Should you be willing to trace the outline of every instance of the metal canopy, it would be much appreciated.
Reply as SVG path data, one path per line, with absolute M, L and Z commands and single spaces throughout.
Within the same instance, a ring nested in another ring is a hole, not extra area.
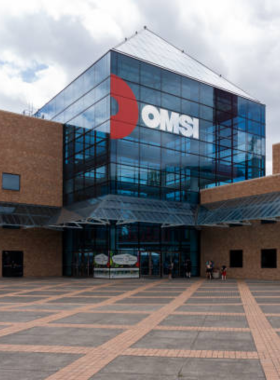
M 84 224 L 101 224 L 105 225 L 110 224 L 110 221 L 115 221 L 117 225 L 138 222 L 160 224 L 164 227 L 175 226 L 195 226 L 195 216 L 196 206 L 186 203 L 172 202 L 115 195 L 106 195 L 106 196 L 77 203 L 68 207 L 62 208 L 60 212 L 48 222 L 50 225 L 63 227 L 68 226 L 78 227 Z
M 13 203 L 0 202 L 0 226 L 16 226 L 28 228 L 35 227 L 41 227 L 47 224 L 49 220 L 52 216 L 56 214 L 59 209 L 58 207 L 37 206 L 33 205 L 29 205 Z
M 163 227 L 188 226 L 197 227 L 226 227 L 230 225 L 250 225 L 251 220 L 267 220 L 280 221 L 280 191 L 266 194 L 257 195 L 201 205 L 195 205 L 169 201 L 138 198 L 116 195 L 109 195 L 80 202 L 61 208 L 0 202 L 0 226 L 20 226 L 25 228 L 40 227 L 54 228 L 60 230 L 65 228 L 82 229 L 84 225 L 108 225 L 113 221 L 118 225 L 138 222 L 145 223 L 159 224 Z
M 266 194 L 238 198 L 219 202 L 211 203 L 201 206 L 200 206 L 196 224 L 200 226 L 220 226 L 233 224 L 240 225 L 248 225 L 253 220 L 273 220 L 277 221 L 280 216 L 280 191 Z

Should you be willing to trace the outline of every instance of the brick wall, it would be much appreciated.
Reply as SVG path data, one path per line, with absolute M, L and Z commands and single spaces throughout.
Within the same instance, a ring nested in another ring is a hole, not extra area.
M 280 191 L 280 174 L 277 174 L 269 176 L 240 182 L 213 188 L 209 189 L 201 190 L 200 194 L 201 200 L 201 204 L 203 204 L 237 198 L 268 193 L 276 191 Z
M 8 112 L 0 111 L 0 201 L 54 206 L 62 206 L 63 164 L 63 128 L 61 124 L 56 123 L 36 118 L 16 114 Z M 21 191 L 2 190 L 2 173 L 21 174 Z
M 272 147 L 272 151 L 273 167 L 272 173 L 275 174 L 279 174 L 280 172 L 280 143 L 276 144 L 275 143 Z
M 2 275 L 2 252 L 6 250 L 24 251 L 24 277 L 58 276 L 62 276 L 62 233 L 57 231 L 42 229 L 25 229 L 13 230 L 0 228 L 0 278 Z
M 201 232 L 201 275 L 205 276 L 205 263 L 209 260 L 213 260 L 216 266 L 226 265 L 228 269 L 228 278 L 248 278 L 272 280 L 280 280 L 280 223 L 272 224 L 261 224 L 259 220 L 249 226 L 222 228 L 203 228 Z M 261 268 L 261 249 L 270 249 L 277 248 L 278 268 L 275 269 Z M 243 268 L 229 268 L 229 250 L 239 250 L 243 250 Z

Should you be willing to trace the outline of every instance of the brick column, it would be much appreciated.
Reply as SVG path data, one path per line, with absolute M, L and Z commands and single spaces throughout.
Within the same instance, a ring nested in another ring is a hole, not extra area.
M 272 146 L 272 153 L 273 169 L 272 173 L 275 174 L 279 174 L 280 172 L 280 143 L 278 143 L 273 145 Z

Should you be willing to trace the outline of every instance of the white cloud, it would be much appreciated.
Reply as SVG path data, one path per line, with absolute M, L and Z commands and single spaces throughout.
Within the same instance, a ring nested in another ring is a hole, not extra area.
M 278 107 L 280 51 L 280 3 L 275 0 L 198 0 L 152 0 L 65 0 L 2 0 L 0 18 L 0 43 L 1 47 L 0 62 L 6 62 L 0 66 L 0 108 L 20 112 L 31 102 L 37 107 L 41 105 L 53 96 L 76 76 L 110 48 L 146 25 L 154 31 L 227 78 L 263 102 L 267 104 L 268 158 L 268 172 L 271 172 L 271 142 L 280 141 L 280 131 L 278 127 Z M 23 82 L 22 71 L 32 69 L 35 62 L 49 67 L 37 73 L 37 80 L 32 83 Z

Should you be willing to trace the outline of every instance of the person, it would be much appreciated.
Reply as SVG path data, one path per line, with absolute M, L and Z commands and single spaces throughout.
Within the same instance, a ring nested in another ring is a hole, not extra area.
M 206 264 L 206 277 L 207 279 L 211 279 L 211 261 L 207 261 Z
M 227 268 L 224 264 L 221 269 L 222 280 L 226 280 Z
M 169 274 L 168 277 L 170 281 L 172 278 L 172 274 L 174 265 L 172 261 L 171 260 L 169 267 Z
M 187 278 L 191 278 L 192 263 L 190 259 L 187 259 L 186 262 L 186 276 Z
M 211 260 L 210 263 L 210 279 L 213 279 L 214 263 L 215 262 Z

